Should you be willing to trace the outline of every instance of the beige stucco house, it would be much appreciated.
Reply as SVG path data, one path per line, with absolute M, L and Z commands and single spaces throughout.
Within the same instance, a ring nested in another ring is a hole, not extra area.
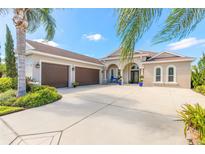
M 65 50 L 47 45 L 38 42 L 32 41 L 27 40 L 26 57 L 26 76 L 30 77 L 36 82 L 40 84 L 49 85 L 59 87 L 72 87 L 72 83 L 76 81 L 81 85 L 99 84 L 103 84 L 110 83 L 117 79 L 121 76 L 122 84 L 134 83 L 138 83 L 140 77 L 144 76 L 144 86 L 165 86 L 170 87 L 170 86 L 186 88 L 190 88 L 191 80 L 191 63 L 193 60 L 193 58 L 184 56 L 177 54 L 169 52 L 163 52 L 159 53 L 147 51 L 138 51 L 134 53 L 133 60 L 130 62 L 120 62 L 120 50 L 118 50 L 105 57 L 101 59 L 97 59 Z

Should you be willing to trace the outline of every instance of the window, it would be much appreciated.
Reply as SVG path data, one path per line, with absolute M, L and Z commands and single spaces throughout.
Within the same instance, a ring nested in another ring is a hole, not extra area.
M 163 70 L 161 66 L 156 66 L 154 67 L 154 71 L 153 78 L 154 76 L 153 80 L 155 84 L 156 81 L 158 83 L 162 83 L 163 81 Z
M 134 64 L 131 68 L 131 70 L 138 70 L 139 68 L 137 64 Z
M 157 82 L 161 82 L 161 68 L 159 67 L 157 67 L 155 73 L 156 73 L 155 76 L 156 77 L 155 80 Z
M 174 66 L 168 66 L 167 72 L 168 76 L 168 82 L 175 82 L 175 75 L 176 75 L 175 71 L 176 71 Z

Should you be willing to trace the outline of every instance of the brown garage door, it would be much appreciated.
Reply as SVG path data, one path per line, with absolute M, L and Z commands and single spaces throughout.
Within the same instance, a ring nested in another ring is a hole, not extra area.
M 76 67 L 75 70 L 75 80 L 81 85 L 88 85 L 95 84 L 99 84 L 99 70 L 95 69 L 85 68 L 80 67 Z
M 68 85 L 68 66 L 64 65 L 53 64 L 49 63 L 42 63 L 42 84 L 45 85 L 53 86 L 58 88 L 61 87 L 67 87 Z

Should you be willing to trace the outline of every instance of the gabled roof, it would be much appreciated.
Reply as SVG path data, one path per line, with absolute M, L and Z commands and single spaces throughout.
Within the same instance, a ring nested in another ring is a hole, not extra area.
M 59 48 L 44 44 L 39 42 L 28 40 L 25 41 L 32 47 L 34 48 L 31 50 L 38 50 L 36 51 L 40 52 L 53 55 L 58 56 L 74 59 L 83 61 L 97 64 L 101 64 L 102 66 L 102 64 L 98 59 L 87 56 L 80 54 L 76 53 L 66 50 Z
M 145 54 L 149 57 L 151 57 L 157 54 L 157 52 L 149 51 L 139 50 L 137 51 L 136 52 L 135 50 L 134 55 L 138 56 L 137 55 L 141 56 L 139 55 L 144 55 Z M 112 58 L 120 56 L 121 52 L 120 54 L 121 50 L 119 49 L 117 49 L 117 50 L 113 52 L 107 56 L 101 59 Z
M 165 62 L 168 61 L 166 62 L 175 61 L 193 61 L 194 59 L 193 57 L 189 57 L 181 55 L 175 53 L 169 52 L 165 51 L 167 52 L 162 52 L 155 55 L 148 59 L 147 60 L 147 61 L 143 63 L 146 63 L 161 62 Z

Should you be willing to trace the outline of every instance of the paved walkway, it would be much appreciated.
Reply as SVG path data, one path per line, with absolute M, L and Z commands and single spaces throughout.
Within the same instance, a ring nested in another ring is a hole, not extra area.
M 63 98 L 59 101 L 48 105 L 23 111 L 0 117 L 0 144 L 186 144 L 183 133 L 183 125 L 178 119 L 176 112 L 183 103 L 199 103 L 205 106 L 205 97 L 196 93 L 189 89 L 151 87 L 121 86 L 111 85 L 113 86 L 89 86 L 79 87 L 72 89 L 58 89 L 63 94 Z

